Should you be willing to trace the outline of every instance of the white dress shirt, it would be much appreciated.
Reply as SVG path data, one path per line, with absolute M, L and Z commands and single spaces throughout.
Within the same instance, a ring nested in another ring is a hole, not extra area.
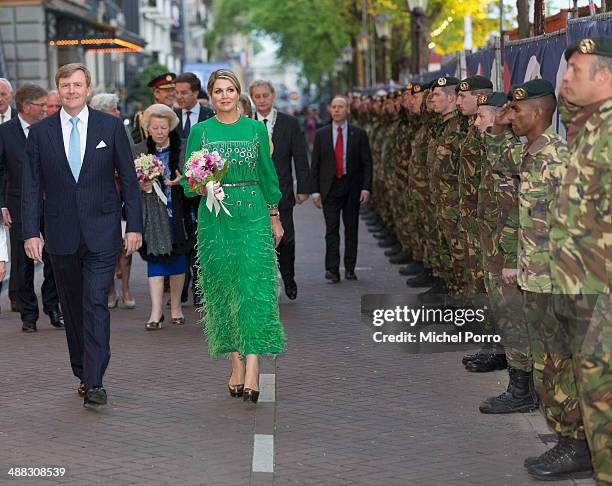
M 3 120 L 2 123 L 8 122 L 11 118 L 11 107 L 9 106 L 6 112 L 1 114 L 0 115 L 0 120 Z
M 27 122 L 18 114 L 18 116 L 21 126 L 27 140 L 29 134 L 30 124 Z
M 8 262 L 9 260 L 8 252 L 7 233 L 8 229 L 2 224 L 0 227 L 0 262 Z
M 200 103 L 196 101 L 196 103 L 193 107 L 188 110 L 182 108 L 182 122 L 181 127 L 184 128 L 187 120 L 187 111 L 191 111 L 189 118 L 191 122 L 191 127 L 198 123 L 199 116 L 201 107 Z
M 272 138 L 274 127 L 276 122 L 277 114 L 278 113 L 276 108 L 272 108 L 269 114 L 265 117 L 260 113 L 256 111 L 256 119 L 262 122 L 266 119 L 267 121 L 265 124 L 268 131 L 269 137 Z
M 80 137 L 80 150 L 81 166 L 83 162 L 86 145 L 88 120 L 89 112 L 86 105 L 81 112 L 77 116 L 79 119 L 77 126 Z M 73 126 L 70 120 L 71 116 L 62 107 L 60 111 L 60 116 L 63 140 L 67 160 L 69 157 L 69 143 L 71 131 Z

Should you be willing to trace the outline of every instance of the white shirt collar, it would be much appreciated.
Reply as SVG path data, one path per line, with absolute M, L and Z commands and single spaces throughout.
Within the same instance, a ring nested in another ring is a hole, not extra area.
M 191 115 L 197 115 L 199 118 L 200 108 L 201 106 L 199 102 L 196 101 L 196 103 L 192 108 L 188 109 L 182 109 L 182 114 L 186 116 L 186 112 L 189 111 L 191 112 Z
M 336 122 L 332 122 L 334 129 L 335 132 L 337 132 L 338 127 L 341 127 L 343 132 L 347 129 L 348 122 L 345 120 L 342 125 L 337 125 Z
M 5 122 L 11 119 L 11 115 L 12 109 L 10 105 L 9 105 L 6 112 L 0 115 L 4 115 L 4 120 Z
M 87 125 L 88 121 L 89 112 L 87 104 L 81 111 L 77 116 L 83 124 Z M 60 116 L 62 125 L 70 124 L 70 120 L 72 116 L 67 113 L 62 106 L 60 110 Z
M 276 112 L 278 111 L 273 106 L 270 112 L 267 116 L 264 117 L 261 113 L 257 112 L 257 118 L 258 120 L 263 122 L 264 119 L 270 120 L 274 119 L 275 121 L 276 117 Z
M 21 126 L 23 130 L 26 135 L 27 136 L 29 132 L 29 128 L 31 125 L 31 124 L 27 122 L 22 118 L 20 114 L 18 114 L 18 118 L 20 122 Z

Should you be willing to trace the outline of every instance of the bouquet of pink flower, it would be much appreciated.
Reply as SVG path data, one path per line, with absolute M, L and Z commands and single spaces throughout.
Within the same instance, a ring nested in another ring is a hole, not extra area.
M 167 199 L 159 185 L 158 177 L 163 176 L 164 168 L 162 161 L 156 156 L 152 154 L 147 154 L 141 153 L 134 161 L 137 177 L 140 182 L 152 182 L 153 188 L 158 196 L 164 204 L 167 204 Z
M 192 153 L 185 165 L 185 176 L 191 190 L 201 193 L 206 189 L 207 196 L 206 207 L 212 212 L 214 207 L 217 217 L 221 209 L 231 218 L 231 215 L 223 203 L 225 196 L 222 188 L 216 195 L 213 188 L 214 183 L 219 182 L 228 170 L 229 166 L 226 160 L 221 157 L 217 151 L 209 152 L 206 148 Z

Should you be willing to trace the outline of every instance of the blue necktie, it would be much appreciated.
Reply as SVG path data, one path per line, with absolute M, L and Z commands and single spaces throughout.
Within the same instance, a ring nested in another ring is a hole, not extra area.
M 78 181 L 81 168 L 80 141 L 80 135 L 77 126 L 79 119 L 77 116 L 73 116 L 69 119 L 72 125 L 69 141 L 68 161 L 73 175 L 76 181 Z

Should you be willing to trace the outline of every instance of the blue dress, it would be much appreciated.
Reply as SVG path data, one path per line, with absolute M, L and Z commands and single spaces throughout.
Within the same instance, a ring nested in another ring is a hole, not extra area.
M 184 274 L 186 270 L 187 260 L 185 255 L 181 255 L 175 260 L 168 263 L 160 263 L 148 262 L 147 271 L 148 277 L 166 276 L 179 275 Z M 164 179 L 172 179 L 169 166 L 170 156 L 170 146 L 160 149 L 156 148 L 156 155 L 162 162 L 164 166 Z M 175 232 L 172 217 L 172 210 L 171 187 L 162 184 L 161 187 L 167 199 L 167 209 L 170 227 L 172 232 L 173 244 L 175 241 Z

